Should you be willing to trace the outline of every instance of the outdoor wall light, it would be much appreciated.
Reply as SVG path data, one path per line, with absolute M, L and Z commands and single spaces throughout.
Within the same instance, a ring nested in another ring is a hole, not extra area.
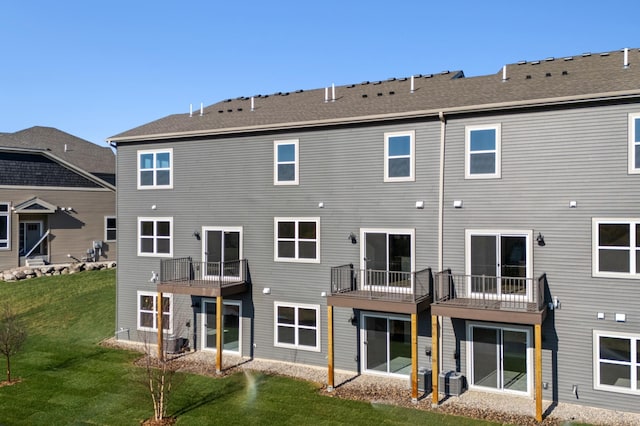
M 569 208 L 577 208 L 577 201 L 570 201 L 569 204 Z
M 151 272 L 151 277 L 149 281 L 150 282 L 154 284 L 156 284 L 159 278 L 158 273 L 157 273 L 154 271 Z
M 425 202 L 423 201 L 416 201 L 415 205 L 416 209 L 424 209 L 425 205 Z
M 263 288 L 263 294 L 267 295 L 271 294 L 271 289 L 269 288 Z
M 544 238 L 540 232 L 539 231 L 539 235 L 536 238 L 536 240 L 539 246 L 545 246 L 546 244 Z
M 572 393 L 576 396 L 574 397 L 578 398 L 578 385 L 574 384 L 572 386 Z
M 350 243 L 355 244 L 357 243 L 357 239 L 355 234 L 352 232 L 350 232 L 348 236 L 348 239 L 352 242 Z
M 458 208 L 458 209 L 463 207 L 463 201 L 461 200 L 454 200 L 453 205 L 454 208 Z
M 318 204 L 318 208 L 324 208 L 324 202 L 319 202 Z
M 198 230 L 194 230 L 193 234 L 192 235 L 196 240 L 200 240 L 201 238 L 200 232 Z

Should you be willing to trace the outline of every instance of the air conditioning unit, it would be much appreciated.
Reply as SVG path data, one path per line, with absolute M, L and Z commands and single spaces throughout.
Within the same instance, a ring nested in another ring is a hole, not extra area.
M 443 393 L 448 396 L 458 396 L 463 393 L 466 388 L 466 381 L 464 376 L 460 372 L 452 371 L 442 372 L 439 375 L 439 393 Z
M 418 371 L 418 390 L 423 392 L 430 393 L 432 390 L 432 374 L 431 370 L 421 367 Z
M 164 338 L 164 344 L 166 352 L 172 354 L 183 352 L 188 346 L 188 340 L 184 338 L 173 336 L 169 336 Z

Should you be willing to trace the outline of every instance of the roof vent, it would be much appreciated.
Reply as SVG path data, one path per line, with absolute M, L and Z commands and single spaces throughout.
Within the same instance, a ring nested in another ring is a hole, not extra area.
M 364 81 L 360 84 L 365 85 L 367 85 L 371 82 L 367 81 Z
M 423 76 L 425 77 L 423 78 L 432 78 L 433 76 L 433 74 L 428 74 Z
M 605 56 L 609 56 L 611 54 L 608 52 L 604 52 L 600 54 L 600 56 L 605 57 Z
M 573 57 L 566 57 L 562 60 L 567 61 L 572 61 L 573 59 Z
M 545 77 L 550 77 L 553 75 L 549 72 L 548 71 L 545 75 Z
M 550 61 L 554 61 L 556 59 L 553 57 L 549 57 L 545 59 L 545 61 L 550 62 Z
M 390 78 L 389 77 L 386 81 L 392 82 L 390 81 L 394 81 L 397 79 L 394 77 Z
M 357 85 L 354 84 L 350 84 L 352 85 L 348 85 L 347 88 L 353 88 Z
M 221 110 L 218 110 L 218 113 L 222 113 L 225 111 Z
M 366 98 L 369 96 L 366 94 L 362 94 L 362 98 Z
M 525 79 L 527 79 L 527 80 L 532 78 L 532 76 L 530 75 L 526 75 Z
M 424 76 L 421 74 L 417 74 L 413 77 L 417 78 L 421 78 Z
M 229 99 L 224 100 L 225 103 L 231 102 L 233 100 L 229 98 Z
M 445 75 L 450 73 L 450 72 L 449 70 L 445 70 L 440 73 L 443 75 Z
M 395 91 L 389 91 L 389 95 L 394 95 L 395 93 Z
M 587 57 L 591 56 L 591 52 L 586 52 L 582 54 L 582 57 Z
M 564 70 L 562 72 L 563 77 L 564 76 L 568 75 L 568 71 Z
M 531 65 L 536 65 L 540 64 L 540 61 L 533 61 L 532 60 Z
M 238 113 L 239 112 L 242 112 L 243 110 L 243 108 L 237 108 Z
M 623 67 L 624 69 L 628 69 L 629 68 L 628 53 L 628 48 L 624 48 L 624 52 Z
M 383 82 L 379 81 L 376 81 L 372 84 L 377 85 L 379 85 Z
M 377 96 L 381 97 L 379 96 L 383 96 L 383 93 L 379 92 L 378 91 Z
M 233 112 L 233 109 L 227 109 L 228 114 L 229 113 Z
M 299 89 L 294 92 L 296 93 L 301 93 L 305 90 Z
M 526 64 L 526 60 L 520 60 L 522 61 L 518 61 L 517 64 L 518 65 L 522 65 Z

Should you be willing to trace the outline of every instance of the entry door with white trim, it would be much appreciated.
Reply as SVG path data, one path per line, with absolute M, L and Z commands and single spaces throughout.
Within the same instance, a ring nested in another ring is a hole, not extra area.
M 241 355 L 241 301 L 223 300 L 222 325 L 222 340 L 223 352 L 228 352 Z M 203 338 L 202 347 L 206 349 L 216 350 L 216 336 L 218 331 L 216 325 L 216 313 L 217 307 L 215 299 L 203 300 L 203 319 L 202 324 L 203 330 L 202 334 Z
M 507 328 L 479 325 L 469 325 L 468 330 L 469 339 L 468 376 L 470 386 L 514 393 L 530 394 L 532 381 L 531 373 L 530 338 L 530 330 L 522 328 Z
M 225 228 L 203 227 L 203 258 L 206 263 L 204 269 L 204 277 L 210 279 L 240 279 L 242 274 L 242 268 L 240 260 L 242 257 L 242 228 Z

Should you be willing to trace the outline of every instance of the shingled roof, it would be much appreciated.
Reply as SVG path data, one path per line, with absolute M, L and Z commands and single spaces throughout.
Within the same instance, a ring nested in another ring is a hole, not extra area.
M 102 147 L 57 129 L 49 127 L 36 126 L 13 133 L 0 133 L 0 146 L 9 147 L 39 149 L 45 150 L 75 166 L 103 178 L 115 174 L 115 155 L 109 147 Z
M 171 115 L 114 136 L 107 140 L 117 143 L 140 140 L 237 133 L 374 121 L 402 118 L 435 116 L 440 112 L 455 113 L 585 101 L 640 96 L 640 49 L 629 49 L 604 53 L 555 58 L 509 64 L 494 74 L 467 78 L 462 71 L 445 72 L 379 81 L 367 81 L 356 84 L 335 87 L 335 100 L 332 87 L 224 100 L 200 110 L 189 113 Z

